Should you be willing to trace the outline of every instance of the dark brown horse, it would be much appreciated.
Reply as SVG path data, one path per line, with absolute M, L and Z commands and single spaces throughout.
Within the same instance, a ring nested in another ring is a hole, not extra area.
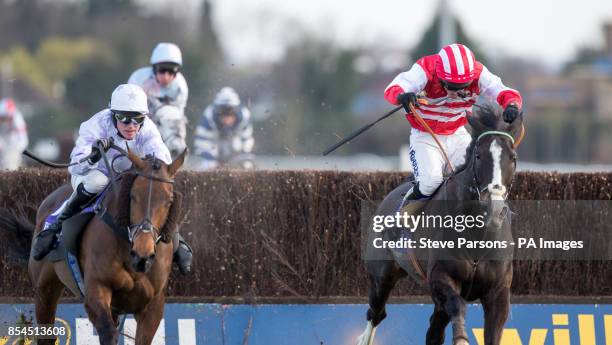
M 444 341 L 445 327 L 452 322 L 454 345 L 468 345 L 468 336 L 465 326 L 466 301 L 480 300 L 484 309 L 485 323 L 484 336 L 486 345 L 499 345 L 502 332 L 510 308 L 510 288 L 512 280 L 512 247 L 503 250 L 491 249 L 434 250 L 429 248 L 414 251 L 414 260 L 409 260 L 391 249 L 382 249 L 374 259 L 365 258 L 370 280 L 368 320 L 366 329 L 358 340 L 358 345 L 372 345 L 376 328 L 386 316 L 385 305 L 392 290 L 400 278 L 408 276 L 417 277 L 419 272 L 427 279 L 423 283 L 430 291 L 434 306 L 425 343 L 429 345 L 442 345 Z M 522 128 L 522 116 L 510 124 L 503 122 L 500 110 L 486 105 L 467 118 L 472 128 L 473 140 L 466 153 L 466 163 L 442 185 L 423 208 L 423 215 L 439 214 L 442 205 L 453 214 L 483 216 L 484 231 L 463 234 L 467 240 L 475 239 L 490 241 L 512 241 L 508 210 L 505 199 L 511 185 L 516 166 L 516 153 L 514 147 L 514 139 Z M 398 210 L 404 196 L 411 187 L 411 183 L 404 183 L 391 192 L 378 207 L 375 215 L 394 215 Z M 454 236 L 457 240 L 458 232 L 440 231 L 433 233 L 433 240 L 444 240 Z M 403 230 L 394 226 L 385 230 L 385 234 L 400 234 Z
M 84 305 L 90 319 L 97 331 L 102 345 L 114 345 L 118 343 L 118 317 L 122 314 L 133 313 L 137 322 L 135 345 L 150 345 L 163 315 L 166 288 L 173 258 L 173 248 L 172 237 L 180 222 L 181 195 L 174 191 L 173 179 L 184 160 L 186 150 L 169 165 L 155 159 L 142 159 L 128 151 L 128 157 L 134 165 L 132 171 L 122 175 L 117 191 L 111 186 L 101 204 L 114 221 L 106 222 L 99 216 L 93 217 L 83 230 L 78 255 L 85 285 Z M 38 324 L 53 324 L 59 298 L 65 287 L 53 263 L 46 260 L 37 261 L 29 259 L 29 273 L 35 288 L 36 320 Z M 48 215 L 59 207 L 72 191 L 71 185 L 65 185 L 52 192 L 40 205 L 36 218 L 35 234 L 40 231 Z M 37 344 L 54 344 L 56 340 L 40 339 Z M 125 232 L 125 236 L 119 236 L 121 231 Z M 111 227 L 114 223 L 115 231 Z

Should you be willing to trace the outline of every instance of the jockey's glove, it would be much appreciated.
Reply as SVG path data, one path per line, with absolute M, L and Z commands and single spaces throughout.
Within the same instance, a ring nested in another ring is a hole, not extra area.
M 111 137 L 112 138 L 98 139 L 95 145 L 98 147 L 100 147 L 101 146 L 104 151 L 107 151 L 111 147 L 114 142 L 113 138 Z
M 417 104 L 417 97 L 415 93 L 411 92 L 405 92 L 407 93 L 402 93 L 398 95 L 396 99 L 399 104 L 401 104 L 406 112 L 409 113 L 411 112 L 409 104 L 413 104 L 415 107 Z
M 95 144 L 92 146 L 92 150 L 89 158 L 87 161 L 88 164 L 93 165 L 97 163 L 101 158 L 102 156 L 98 148 Z
M 101 139 L 97 140 L 95 144 L 92 145 L 91 154 L 90 158 L 86 161 L 91 165 L 92 165 L 96 164 L 102 157 L 102 153 L 101 155 L 100 149 L 104 150 L 105 152 L 111 147 L 114 142 L 115 141 L 111 138 L 107 138 L 109 139 Z
M 521 113 L 516 105 L 512 104 L 507 106 L 503 113 L 503 118 L 506 123 L 512 123 Z

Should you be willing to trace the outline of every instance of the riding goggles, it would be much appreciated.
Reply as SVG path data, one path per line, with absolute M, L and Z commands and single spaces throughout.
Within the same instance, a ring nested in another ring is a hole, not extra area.
M 179 65 L 171 64 L 158 64 L 154 66 L 155 73 L 158 74 L 164 74 L 168 73 L 172 75 L 176 75 L 181 67 Z
M 113 115 L 116 120 L 126 125 L 132 124 L 137 125 L 141 125 L 145 120 L 146 115 L 140 114 L 141 113 L 129 112 L 123 112 L 113 111 Z
M 472 82 L 471 81 L 464 83 L 456 83 L 448 82 L 444 80 L 441 80 L 441 83 L 444 88 L 450 91 L 460 91 L 465 89 L 470 86 Z

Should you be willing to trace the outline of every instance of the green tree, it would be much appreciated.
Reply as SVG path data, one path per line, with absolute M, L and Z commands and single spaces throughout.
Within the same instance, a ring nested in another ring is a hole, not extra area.
M 442 47 L 439 47 L 439 42 L 441 15 L 438 13 L 434 18 L 432 22 L 425 31 L 421 39 L 413 49 L 411 49 L 411 55 L 414 60 L 418 59 L 423 56 L 437 54 Z M 486 57 L 481 50 L 478 44 L 468 36 L 459 20 L 453 17 L 453 23 L 457 37 L 456 41 L 469 47 L 474 53 L 478 60 L 486 64 Z

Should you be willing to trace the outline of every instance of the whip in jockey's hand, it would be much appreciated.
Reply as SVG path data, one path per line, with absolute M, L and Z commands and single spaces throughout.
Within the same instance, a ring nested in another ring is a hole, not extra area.
M 411 92 L 405 92 L 407 93 L 402 93 L 397 96 L 397 103 L 401 104 L 406 112 L 409 113 L 410 111 L 410 104 L 411 104 L 416 107 L 418 105 L 417 102 L 417 97 L 415 93 Z
M 504 110 L 503 115 L 505 122 L 511 122 L 521 115 L 522 100 L 519 92 L 504 85 L 499 77 L 490 72 L 484 65 L 477 60 L 470 49 L 460 44 L 452 44 L 442 48 L 439 53 L 421 58 L 408 71 L 398 74 L 385 90 L 384 96 L 387 101 L 395 105 L 402 105 L 406 111 L 406 116 L 412 127 L 410 138 L 410 154 L 416 185 L 406 196 L 405 200 L 420 199 L 430 196 L 443 181 L 445 162 L 443 150 L 447 152 L 450 163 L 456 167 L 464 163 L 466 150 L 472 139 L 464 126 L 467 122 L 466 116 L 471 115 L 473 106 L 476 102 L 478 96 L 482 95 L 498 103 Z M 420 113 L 423 120 L 440 142 L 442 150 L 427 130 L 409 109 L 410 104 L 417 105 L 417 94 L 422 95 L 427 104 L 419 104 Z
M 109 107 L 99 112 L 81 124 L 76 144 L 71 154 L 70 179 L 74 191 L 67 201 L 54 213 L 55 219 L 38 234 L 32 248 L 32 255 L 35 260 L 42 260 L 57 244 L 57 238 L 61 231 L 63 221 L 77 214 L 97 197 L 110 183 L 109 172 L 110 167 L 100 163 L 102 155 L 101 149 L 105 152 L 114 144 L 120 147 L 126 147 L 131 151 L 141 156 L 152 155 L 167 164 L 172 164 L 170 153 L 163 142 L 160 134 L 152 120 L 147 117 L 148 111 L 147 96 L 140 86 L 128 84 L 120 85 L 113 91 Z M 174 255 L 181 271 L 185 273 L 190 270 L 192 257 L 191 249 L 179 234 L 178 247 Z M 131 162 L 118 160 L 118 169 L 123 170 L 130 168 Z M 111 150 L 106 154 L 110 163 L 121 153 Z M 91 156 L 88 160 L 81 162 L 86 156 Z

